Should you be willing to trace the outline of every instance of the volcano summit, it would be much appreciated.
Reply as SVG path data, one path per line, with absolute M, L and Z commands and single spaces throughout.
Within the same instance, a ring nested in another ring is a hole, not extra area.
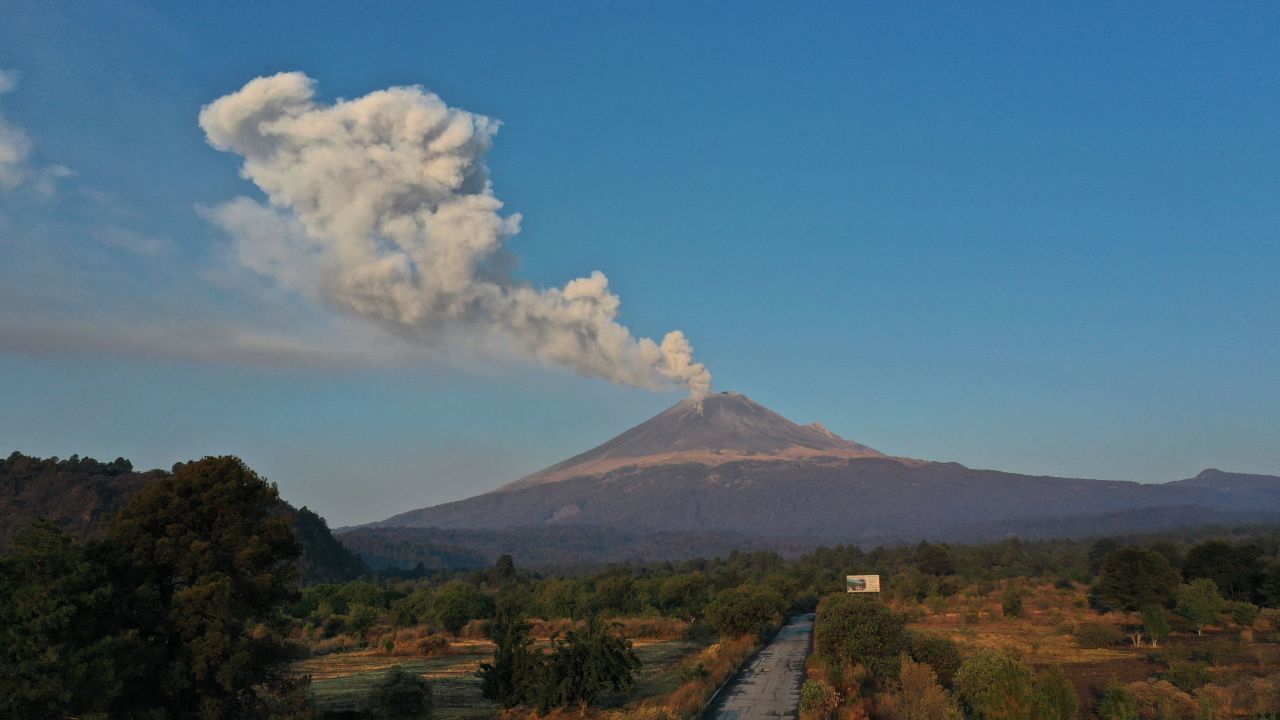
M 500 488 L 499 493 L 580 476 L 598 476 L 623 467 L 643 467 L 691 463 L 711 467 L 742 460 L 761 461 L 805 460 L 819 458 L 853 458 L 886 457 L 879 451 L 840 437 L 818 423 L 800 426 L 737 392 L 723 392 L 698 399 L 689 397 L 656 416 L 595 448 Z

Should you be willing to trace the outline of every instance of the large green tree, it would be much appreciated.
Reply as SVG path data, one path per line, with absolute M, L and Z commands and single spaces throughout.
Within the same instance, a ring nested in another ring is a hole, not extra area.
M 460 579 L 454 579 L 446 583 L 436 594 L 432 600 L 432 610 L 439 625 L 453 635 L 458 635 L 469 621 L 486 617 L 490 612 L 489 598 L 483 594 L 472 584 Z
M 1164 556 L 1157 552 L 1131 547 L 1124 547 L 1110 553 L 1103 563 L 1097 593 L 1100 600 L 1108 607 L 1132 611 L 1153 604 L 1167 606 L 1172 602 L 1174 593 L 1180 581 L 1179 573 Z
M 785 600 L 777 591 L 767 588 L 736 587 L 722 590 L 706 608 L 705 612 L 707 620 L 723 637 L 733 637 L 750 634 L 761 634 L 772 623 L 778 620 L 785 607 Z
M 282 609 L 295 595 L 296 567 L 300 549 L 291 532 L 291 517 L 282 511 L 276 488 L 234 457 L 210 457 L 176 467 L 174 473 L 147 486 L 125 507 L 109 527 L 108 540 L 118 554 L 114 578 L 129 598 L 131 624 L 151 651 L 146 657 L 149 686 L 131 702 L 161 717 L 215 719 L 268 715 L 262 690 L 283 680 L 282 640 L 285 623 Z
M 1176 596 L 1176 606 L 1177 612 L 1187 618 L 1197 628 L 1197 634 L 1202 634 L 1204 627 L 1220 622 L 1221 612 L 1225 609 L 1226 603 L 1213 580 L 1201 578 L 1179 587 Z
M 101 545 L 83 545 L 50 522 L 41 521 L 15 539 L 12 555 L 0 558 L 0 717 L 25 718 L 60 717 L 109 717 L 123 709 L 119 703 L 128 684 L 140 684 L 137 668 L 117 660 L 136 655 L 140 649 L 136 634 L 118 626 L 115 621 L 122 611 L 120 599 L 112 588 Z
M 504 707 L 514 707 L 527 701 L 531 684 L 537 681 L 538 665 L 543 658 L 531 649 L 530 626 L 521 615 L 515 603 L 504 597 L 499 597 L 494 617 L 486 626 L 486 633 L 495 646 L 493 663 L 481 663 L 479 673 L 483 697 L 497 702 Z
M 909 647 L 904 618 L 876 599 L 856 594 L 839 594 L 826 597 L 818 607 L 816 645 L 818 653 L 837 663 L 846 665 L 861 664 L 869 670 L 875 680 L 880 681 L 896 675 L 900 657 Z
M 1197 544 L 1187 554 L 1183 562 L 1183 575 L 1188 582 L 1200 578 L 1205 578 L 1213 581 L 1223 596 L 1230 600 L 1256 602 L 1266 574 L 1266 568 L 1263 560 L 1264 552 L 1262 548 L 1252 544 L 1235 545 L 1222 541 L 1214 540 Z
M 585 707 L 593 703 L 600 694 L 607 690 L 624 691 L 632 688 L 641 663 L 633 649 L 631 642 L 611 632 L 609 626 L 597 615 L 592 615 L 582 629 L 570 631 L 562 638 L 553 638 L 550 652 L 543 656 L 536 682 L 532 686 L 534 704 L 543 715 L 555 707 Z

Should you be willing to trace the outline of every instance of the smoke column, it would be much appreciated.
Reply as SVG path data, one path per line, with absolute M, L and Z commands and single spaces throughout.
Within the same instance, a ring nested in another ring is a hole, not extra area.
M 446 336 L 486 348 L 497 344 L 543 363 L 562 366 L 582 375 L 649 389 L 683 386 L 696 398 L 708 394 L 712 377 L 703 365 L 694 361 L 691 346 L 681 331 L 669 332 L 660 343 L 635 336 L 617 320 L 621 299 L 610 291 L 607 278 L 599 270 L 558 288 L 538 289 L 511 277 L 513 258 L 505 245 L 519 230 L 519 214 L 501 215 L 502 202 L 494 195 L 484 157 L 500 124 L 493 119 L 447 106 L 439 97 L 419 87 L 395 87 L 327 105 L 316 103 L 313 80 L 296 71 L 257 79 L 204 107 L 198 120 L 212 147 L 243 156 L 242 175 L 266 193 L 269 206 L 242 196 L 212 209 L 211 218 L 231 236 L 236 260 L 281 286 L 351 314 L 383 323 L 400 333 L 426 342 Z

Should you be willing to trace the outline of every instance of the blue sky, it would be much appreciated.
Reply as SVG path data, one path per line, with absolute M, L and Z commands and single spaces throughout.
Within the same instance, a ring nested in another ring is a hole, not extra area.
M 524 220 L 509 247 L 520 256 L 519 278 L 549 288 L 602 269 L 622 302 L 621 320 L 639 337 L 682 329 L 721 390 L 736 389 L 800 422 L 815 421 L 888 453 L 1022 472 L 1157 481 L 1189 477 L 1205 467 L 1280 474 L 1280 16 L 1272 3 L 1160 4 L 875 7 L 855 4 L 581 3 L 331 3 L 305 15 L 282 3 L 46 3 L 0 0 L 0 69 L 17 72 L 14 88 L 0 96 L 0 116 L 30 140 L 23 182 L 0 196 L 0 451 L 129 458 L 154 467 L 210 453 L 236 453 L 280 485 L 284 496 L 345 525 L 484 491 L 598 443 L 678 400 L 681 393 L 632 389 L 530 362 L 455 351 L 422 362 L 294 362 L 227 357 L 199 339 L 240 323 L 290 336 L 323 337 L 335 320 L 312 306 L 264 311 L 260 289 L 228 270 L 228 235 L 208 219 L 208 208 L 262 191 L 238 174 L 240 157 L 211 148 L 197 122 L 201 107 L 259 77 L 297 69 L 315 80 L 323 104 L 399 85 L 422 85 L 454 106 L 503 121 L 487 159 L 496 195 Z

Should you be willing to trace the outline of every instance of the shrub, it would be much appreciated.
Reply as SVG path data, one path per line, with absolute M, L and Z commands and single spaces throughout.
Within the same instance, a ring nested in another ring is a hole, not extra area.
M 1100 720 L 1141 720 L 1136 702 L 1127 689 L 1113 678 L 1109 682 L 1096 709 Z
M 1078 701 L 1073 686 L 1060 668 L 1054 668 L 1037 674 L 1033 684 L 1032 699 L 1032 717 L 1038 720 L 1074 720 L 1078 711 Z
M 827 683 L 811 679 L 807 679 L 802 686 L 800 695 L 799 708 L 799 713 L 801 720 L 829 720 L 840 704 L 840 696 L 833 686 Z
M 681 665 L 678 670 L 678 676 L 681 684 L 685 684 L 706 678 L 709 674 L 706 668 L 702 662 L 697 662 Z
M 1243 628 L 1252 627 L 1259 617 L 1260 609 L 1258 606 L 1247 602 L 1234 602 L 1230 604 L 1230 613 L 1234 622 L 1239 626 Z
M 1194 692 L 1201 687 L 1213 681 L 1213 673 L 1205 662 L 1174 662 L 1170 664 L 1169 670 L 1165 673 L 1163 678 L 1179 689 L 1189 693 Z
M 1125 640 L 1123 632 L 1112 624 L 1094 622 L 1079 623 L 1073 632 L 1073 636 L 1080 648 L 1105 648 L 1123 644 Z
M 432 708 L 432 698 L 430 686 L 419 676 L 406 672 L 397 665 L 389 671 L 386 676 L 372 687 L 365 701 L 364 712 L 374 718 L 424 718 L 429 716 Z
M 909 658 L 902 658 L 899 677 L 894 689 L 883 696 L 879 707 L 887 720 L 962 720 L 962 715 L 956 703 L 937 681 L 937 676 L 928 664 L 914 662 Z
M 971 715 L 977 720 L 1020 720 L 1031 717 L 1032 672 L 1017 656 L 1008 651 L 980 650 L 963 662 L 955 678 L 955 686 L 957 693 Z
M 1023 613 L 1023 604 L 1024 594 L 1023 590 L 1015 585 L 1010 584 L 1006 589 L 1001 598 L 1001 604 L 1003 615 L 1007 617 L 1021 617 Z
M 1195 720 L 1197 707 L 1191 696 L 1166 681 L 1160 680 L 1147 680 L 1139 682 L 1129 683 L 1126 688 L 1142 720 Z

